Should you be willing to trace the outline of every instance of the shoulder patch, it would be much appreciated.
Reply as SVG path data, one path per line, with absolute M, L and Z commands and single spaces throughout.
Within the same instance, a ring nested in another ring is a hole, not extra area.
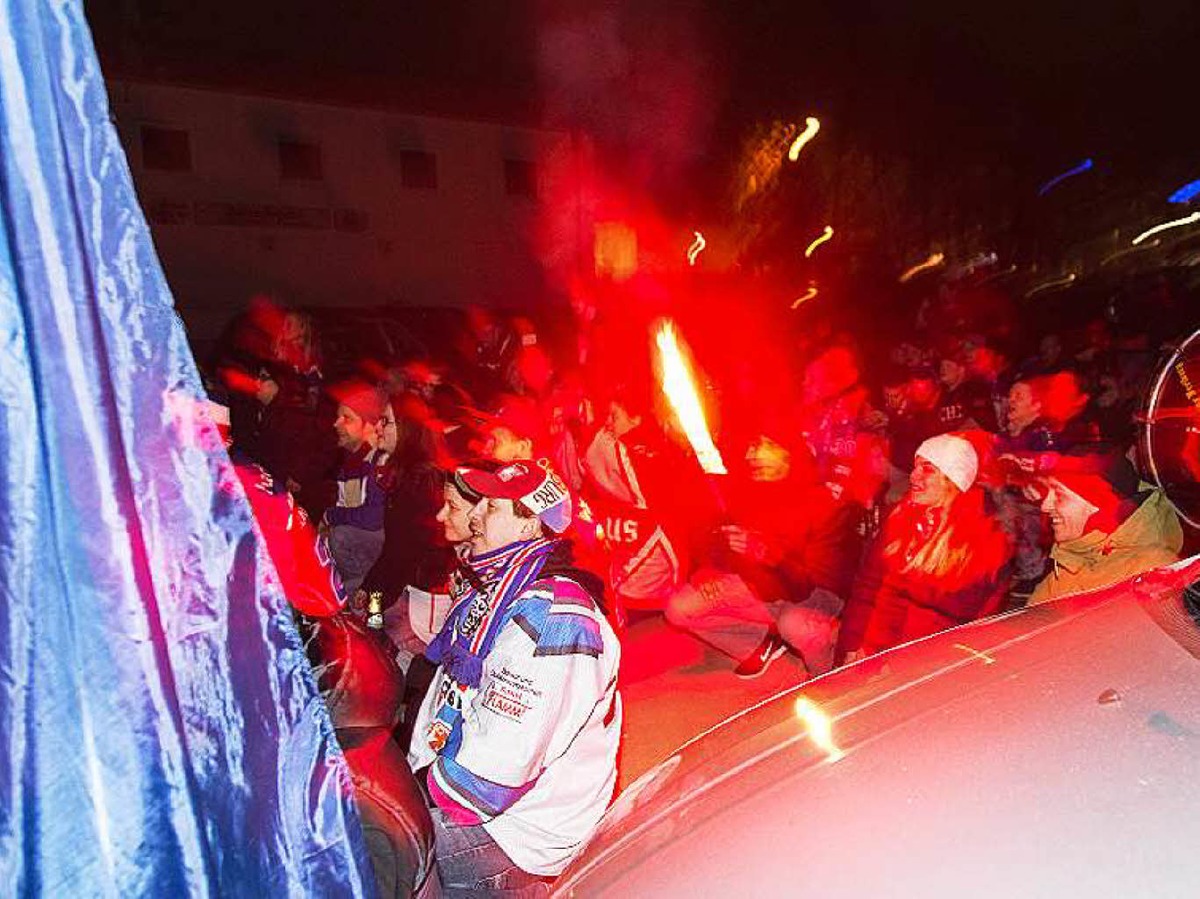
M 557 576 L 552 576 L 541 583 L 552 585 L 552 606 L 554 611 L 575 608 L 598 610 L 597 601 L 578 583 L 569 577 Z
M 512 623 L 521 629 L 535 645 L 533 657 L 579 654 L 598 657 L 603 653 L 604 645 L 602 632 L 599 622 L 600 611 L 595 601 L 582 587 L 569 578 L 553 577 L 538 582 L 529 588 L 512 617 Z
M 537 645 L 545 628 L 545 624 L 551 607 L 551 601 L 548 593 L 544 596 L 540 595 L 528 596 L 521 601 L 512 619 L 512 623 L 519 627 Z
M 570 579 L 557 577 L 553 579 L 554 589 L 554 600 L 550 606 L 534 653 L 534 657 L 560 655 L 582 654 L 597 658 L 603 653 L 603 637 L 598 619 L 599 611 L 594 599 L 579 585 Z
M 561 613 L 548 616 L 546 625 L 537 643 L 534 653 L 535 657 L 578 654 L 599 658 L 603 652 L 603 639 L 599 624 L 592 616 L 570 613 Z

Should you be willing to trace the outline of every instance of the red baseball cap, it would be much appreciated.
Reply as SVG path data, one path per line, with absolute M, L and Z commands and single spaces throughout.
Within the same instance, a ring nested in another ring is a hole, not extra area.
M 518 461 L 507 464 L 492 472 L 462 466 L 455 471 L 456 476 L 472 490 L 483 497 L 500 498 L 519 501 L 532 512 L 548 527 L 556 533 L 563 533 L 572 521 L 572 500 L 567 486 L 553 471 L 546 460 Z

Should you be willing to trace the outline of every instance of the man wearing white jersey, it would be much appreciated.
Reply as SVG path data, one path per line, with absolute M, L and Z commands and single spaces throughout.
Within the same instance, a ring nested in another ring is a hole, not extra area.
M 482 499 L 471 512 L 467 586 L 426 654 L 439 668 L 415 722 L 408 762 L 428 786 L 436 834 L 437 864 L 446 896 L 538 896 L 547 894 L 550 882 L 583 848 L 612 797 L 622 711 L 616 681 L 621 648 L 599 605 L 602 587 L 594 576 L 569 566 L 569 544 L 559 538 L 570 524 L 572 504 L 567 487 L 545 464 L 517 460 L 493 472 L 463 467 L 454 475 Z

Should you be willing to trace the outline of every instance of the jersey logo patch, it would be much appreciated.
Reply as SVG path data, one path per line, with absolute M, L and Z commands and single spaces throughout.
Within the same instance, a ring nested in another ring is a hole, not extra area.
M 426 733 L 426 739 L 429 746 L 434 752 L 441 752 L 450 736 L 450 728 L 443 721 L 435 720 L 428 727 Z

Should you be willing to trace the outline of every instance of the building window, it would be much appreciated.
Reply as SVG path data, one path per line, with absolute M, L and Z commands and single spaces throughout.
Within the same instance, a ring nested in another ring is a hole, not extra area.
M 287 180 L 321 180 L 323 175 L 321 151 L 318 145 L 280 138 L 278 142 L 279 161 L 281 178 Z
M 535 163 L 524 160 L 505 159 L 504 164 L 505 185 L 506 195 L 533 199 L 537 198 L 537 175 Z
M 185 130 L 143 125 L 141 129 L 142 162 L 145 169 L 150 170 L 174 172 L 190 172 L 192 168 L 189 133 Z
M 400 152 L 399 156 L 402 185 L 406 188 L 419 189 L 437 189 L 437 167 L 435 155 L 424 151 L 405 150 Z

